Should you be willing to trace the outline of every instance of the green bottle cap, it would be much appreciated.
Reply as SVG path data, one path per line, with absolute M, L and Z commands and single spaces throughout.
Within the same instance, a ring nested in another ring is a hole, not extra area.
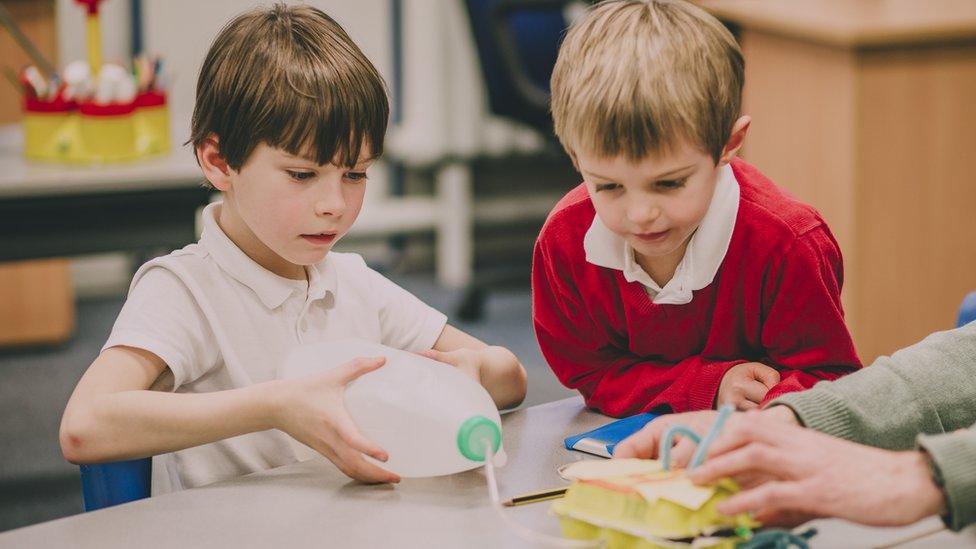
M 501 429 L 495 422 L 481 415 L 477 415 L 469 418 L 462 424 L 458 432 L 457 439 L 458 448 L 462 455 L 473 461 L 485 461 L 486 453 L 486 441 L 491 444 L 493 452 L 497 452 L 501 444 Z

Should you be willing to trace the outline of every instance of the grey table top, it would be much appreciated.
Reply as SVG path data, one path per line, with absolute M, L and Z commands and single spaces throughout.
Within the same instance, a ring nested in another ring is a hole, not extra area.
M 324 459 L 295 464 L 196 489 L 156 497 L 90 513 L 69 517 L 0 534 L 0 547 L 166 547 L 383 547 L 531 547 L 530 543 L 517 537 L 495 514 L 489 503 L 484 473 L 480 470 L 445 477 L 404 480 L 399 486 L 367 486 L 350 481 Z M 589 457 L 562 449 L 562 438 L 605 423 L 609 418 L 586 410 L 578 397 L 520 410 L 503 416 L 504 442 L 510 460 L 506 466 L 498 470 L 499 489 L 503 497 L 566 484 L 555 473 L 558 465 Z M 866 528 L 838 520 L 816 521 L 820 533 L 814 540 L 813 547 L 876 547 L 940 525 L 937 519 L 929 519 L 906 528 L 890 529 Z M 515 520 L 539 532 L 558 535 L 558 522 L 548 514 L 549 502 L 505 509 Z M 976 530 L 957 535 L 944 531 L 898 547 L 976 547 Z

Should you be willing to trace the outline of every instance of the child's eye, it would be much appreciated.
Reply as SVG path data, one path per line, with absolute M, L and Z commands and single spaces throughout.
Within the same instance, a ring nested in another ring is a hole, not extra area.
M 667 190 L 677 189 L 683 187 L 688 179 L 686 178 L 678 180 L 665 180 L 657 182 L 657 186 L 662 189 Z
M 596 192 L 606 191 L 610 191 L 615 190 L 621 187 L 619 184 L 613 183 L 605 183 L 601 184 L 597 184 L 595 187 Z
M 294 180 L 303 182 L 309 180 L 315 176 L 315 172 L 309 171 L 300 171 L 286 170 L 289 176 Z
M 364 181 L 368 179 L 367 172 L 348 172 L 345 177 L 353 181 Z

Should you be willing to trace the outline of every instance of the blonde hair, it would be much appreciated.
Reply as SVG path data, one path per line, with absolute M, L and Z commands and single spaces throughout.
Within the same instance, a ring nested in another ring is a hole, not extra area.
M 699 8 L 681 0 L 619 0 L 604 2 L 594 7 L 572 26 L 561 46 L 551 81 L 554 128 L 563 146 L 574 160 L 579 150 L 605 157 L 624 156 L 637 162 L 650 153 L 668 152 L 683 139 L 700 147 L 717 162 L 739 115 L 744 67 L 742 54 L 732 34 L 717 20 Z
M 312 7 L 277 4 L 272 7 L 255 9 L 241 14 L 224 27 L 211 45 L 198 78 L 190 141 L 197 148 L 212 134 L 217 134 L 220 153 L 232 169 L 239 170 L 260 142 L 299 156 L 310 155 L 320 165 L 337 159 L 343 165 L 352 166 L 358 163 L 361 149 L 368 144 L 373 157 L 382 153 L 389 112 L 389 105 L 384 81 L 375 68 L 337 22 L 321 11 Z

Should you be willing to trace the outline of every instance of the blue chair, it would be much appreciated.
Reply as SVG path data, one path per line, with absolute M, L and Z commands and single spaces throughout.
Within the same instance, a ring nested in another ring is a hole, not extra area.
M 85 511 L 87 512 L 150 497 L 152 461 L 151 457 L 133 460 L 80 466 L 82 487 Z
M 559 45 L 568 25 L 563 12 L 574 0 L 467 0 L 466 5 L 488 95 L 490 110 L 496 115 L 509 118 L 530 125 L 552 138 L 552 123 L 549 111 L 549 80 L 558 52 Z
M 961 306 L 957 320 L 957 327 L 961 327 L 971 322 L 976 321 L 976 292 L 973 292 L 965 297 Z

